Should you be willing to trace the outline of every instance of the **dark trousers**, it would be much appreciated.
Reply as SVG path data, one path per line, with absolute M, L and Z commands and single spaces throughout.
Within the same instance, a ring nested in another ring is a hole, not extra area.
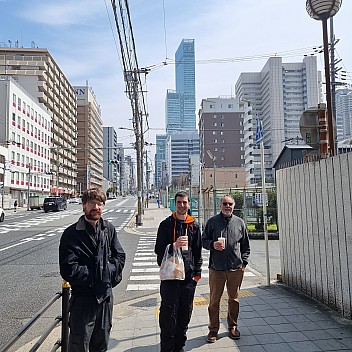
M 70 329 L 69 342 L 69 352 L 103 352 L 107 351 L 109 336 L 112 325 L 112 319 L 113 297 L 111 296 L 101 303 L 99 305 L 95 297 L 73 296 L 72 295 L 70 305 L 70 312 L 69 325 Z
M 191 317 L 193 308 L 193 300 L 197 283 L 193 280 L 181 281 L 183 280 L 167 280 L 161 282 L 160 288 L 161 304 L 159 317 L 160 335 L 160 352 L 171 352 L 182 351 L 186 341 L 187 337 L 186 335 Z

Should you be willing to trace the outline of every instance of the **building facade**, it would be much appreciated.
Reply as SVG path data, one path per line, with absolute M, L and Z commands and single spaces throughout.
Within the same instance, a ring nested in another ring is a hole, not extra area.
M 77 155 L 78 169 L 77 182 L 79 190 L 82 191 L 91 187 L 102 187 L 103 181 L 103 126 L 100 107 L 98 103 L 95 95 L 91 87 L 85 86 L 74 86 L 77 99 L 77 129 L 78 133 L 77 144 Z
M 50 184 L 51 178 L 50 154 L 51 136 L 51 114 L 43 104 L 39 104 L 36 98 L 32 96 L 12 78 L 9 76 L 0 76 L 0 126 L 0 143 L 7 148 L 3 149 L 1 181 L 3 186 L 2 195 L 9 195 L 11 199 L 16 199 L 19 205 L 27 204 L 29 195 L 49 195 L 51 188 Z
M 117 134 L 114 127 L 105 127 L 104 125 L 103 130 L 103 175 L 105 179 L 109 180 L 117 192 L 120 192 L 119 173 L 119 163 L 120 163 L 117 145 L 118 143 L 118 139 Z M 111 162 L 112 160 L 118 163 Z
M 304 58 L 302 62 L 292 63 L 283 63 L 280 57 L 271 57 L 260 72 L 253 72 L 241 73 L 236 83 L 235 88 L 236 96 L 241 100 L 248 100 L 252 106 L 252 113 L 262 121 L 263 127 L 264 144 L 266 149 L 267 158 L 266 163 L 266 171 L 273 176 L 271 169 L 273 164 L 280 153 L 284 145 L 292 141 L 296 142 L 298 136 L 300 136 L 299 123 L 302 113 L 309 108 L 316 107 L 321 101 L 321 94 L 322 88 L 321 75 L 317 68 L 317 58 L 314 56 Z M 248 121 L 247 131 L 251 131 L 253 136 L 252 141 L 255 141 L 256 124 L 253 118 Z M 250 148 L 252 153 L 257 153 L 253 144 L 249 142 L 245 149 Z M 250 181 L 254 184 L 254 174 L 257 172 L 254 170 Z
M 338 89 L 335 94 L 336 110 L 336 118 L 337 132 L 337 136 L 338 142 L 352 137 L 352 89 Z
M 47 49 L 37 48 L 0 48 L 0 75 L 9 75 L 35 98 L 47 108 L 51 116 L 51 160 L 50 158 L 51 168 L 58 174 L 58 189 L 52 189 L 51 192 L 69 195 L 75 192 L 76 188 L 76 178 L 77 174 L 76 165 L 77 160 L 76 153 L 77 130 L 76 105 L 76 100 L 75 91 L 56 62 Z
M 162 135 L 158 134 L 157 136 L 156 134 L 156 147 L 155 160 L 154 158 L 155 165 L 154 182 L 156 189 L 160 189 L 160 187 L 165 187 L 167 184 L 166 185 L 165 180 L 163 177 L 163 172 L 162 163 L 165 162 L 166 158 L 167 136 L 168 135 Z
M 199 145 L 199 138 L 197 135 L 194 143 L 189 144 L 188 139 L 189 133 L 196 135 L 195 74 L 195 50 L 194 39 L 183 39 L 180 44 L 175 54 L 175 68 L 176 90 L 167 89 L 165 105 L 166 131 L 167 137 L 160 137 L 157 141 L 159 148 L 157 147 L 155 158 L 155 183 L 158 188 L 161 186 L 166 187 L 171 180 L 175 180 L 183 174 L 189 172 L 188 165 L 189 156 L 195 152 L 194 146 Z M 185 141 L 184 152 L 180 152 L 181 146 L 179 141 Z M 197 152 L 199 155 L 199 148 Z M 191 154 L 186 153 L 191 152 Z
M 182 184 L 188 176 L 190 171 L 189 164 L 189 157 L 194 154 L 199 155 L 199 136 L 197 131 L 193 132 L 188 132 L 176 133 L 168 136 L 167 143 L 166 163 L 167 167 L 167 176 L 169 177 L 168 182 L 169 185 L 173 183 L 178 184 Z

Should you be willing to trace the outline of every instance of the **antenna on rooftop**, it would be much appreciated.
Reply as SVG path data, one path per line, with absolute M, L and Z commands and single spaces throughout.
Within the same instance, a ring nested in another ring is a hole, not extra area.
M 31 48 L 35 48 L 35 41 L 31 41 Z

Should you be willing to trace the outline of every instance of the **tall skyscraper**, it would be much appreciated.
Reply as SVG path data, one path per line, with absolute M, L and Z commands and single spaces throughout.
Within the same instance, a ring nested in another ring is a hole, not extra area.
M 103 174 L 104 178 L 110 181 L 114 186 L 118 193 L 120 192 L 119 181 L 119 165 L 114 163 L 109 163 L 110 160 L 119 160 L 118 153 L 117 144 L 118 140 L 117 133 L 113 127 L 107 127 L 103 126 L 103 160 L 104 161 L 103 166 Z
M 178 131 L 196 131 L 196 122 L 195 87 L 195 54 L 194 39 L 183 39 L 176 52 L 175 57 L 176 90 L 167 90 L 166 103 L 166 126 L 167 134 L 169 135 Z
M 273 175 L 272 166 L 285 144 L 291 140 L 296 142 L 300 136 L 299 123 L 302 114 L 307 108 L 316 107 L 320 103 L 322 86 L 321 79 L 321 74 L 317 69 L 317 60 L 315 56 L 303 58 L 303 62 L 291 63 L 283 63 L 280 57 L 271 57 L 260 72 L 251 72 L 241 73 L 235 86 L 236 96 L 241 100 L 246 100 L 251 103 L 253 116 L 257 115 L 263 121 L 264 143 L 267 154 L 266 165 L 267 173 Z M 245 142 L 245 149 L 249 158 L 245 161 L 246 166 L 250 167 L 249 163 L 252 159 L 251 174 L 251 182 L 255 183 L 255 179 L 260 177 L 260 169 L 258 161 L 259 151 L 255 145 L 256 122 L 254 117 L 244 121 L 244 130 L 252 132 L 252 138 L 248 138 Z
M 340 89 L 336 91 L 335 100 L 336 98 L 336 113 L 337 135 L 337 139 L 340 141 L 352 137 L 352 89 Z
M 77 127 L 78 131 L 77 150 L 78 171 L 77 180 L 77 184 L 80 185 L 80 189 L 83 190 L 93 187 L 101 187 L 103 182 L 103 172 L 102 168 L 103 160 L 103 153 L 102 149 L 103 145 L 103 124 L 101 116 L 101 110 L 92 88 L 87 86 L 74 86 L 77 99 Z
M 167 135 L 158 135 L 160 134 L 156 135 L 156 144 L 155 165 L 155 172 L 154 176 L 155 178 L 154 183 L 156 188 L 158 189 L 162 186 L 165 186 L 165 181 L 163 176 L 163 172 L 162 163 L 165 162 L 166 158 L 166 149 Z
M 188 156 L 196 152 L 199 154 L 199 138 L 196 132 L 196 115 L 195 92 L 195 52 L 194 39 L 183 39 L 180 44 L 175 54 L 175 64 L 176 90 L 168 89 L 166 96 L 166 125 L 167 139 L 164 140 L 164 147 L 159 149 L 160 153 L 165 149 L 167 158 L 162 160 L 162 154 L 158 155 L 158 149 L 155 158 L 156 162 L 156 175 L 160 176 L 165 173 L 162 168 L 163 162 L 166 162 L 166 168 L 169 181 L 189 172 Z M 180 141 L 188 141 L 189 135 L 197 139 L 195 140 L 191 147 L 188 142 L 184 145 L 186 154 L 182 153 L 182 159 L 177 151 L 181 149 Z M 159 144 L 163 142 L 159 137 Z M 183 135 L 187 132 L 187 136 Z

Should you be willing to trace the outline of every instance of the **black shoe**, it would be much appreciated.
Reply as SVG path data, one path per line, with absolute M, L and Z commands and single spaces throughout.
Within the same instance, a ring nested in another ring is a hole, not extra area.
M 238 328 L 232 327 L 234 328 L 229 328 L 229 337 L 234 340 L 236 340 L 240 339 L 240 332 L 236 329 Z
M 210 331 L 208 335 L 207 336 L 207 342 L 210 343 L 215 343 L 217 341 L 218 337 L 218 336 L 217 332 Z

